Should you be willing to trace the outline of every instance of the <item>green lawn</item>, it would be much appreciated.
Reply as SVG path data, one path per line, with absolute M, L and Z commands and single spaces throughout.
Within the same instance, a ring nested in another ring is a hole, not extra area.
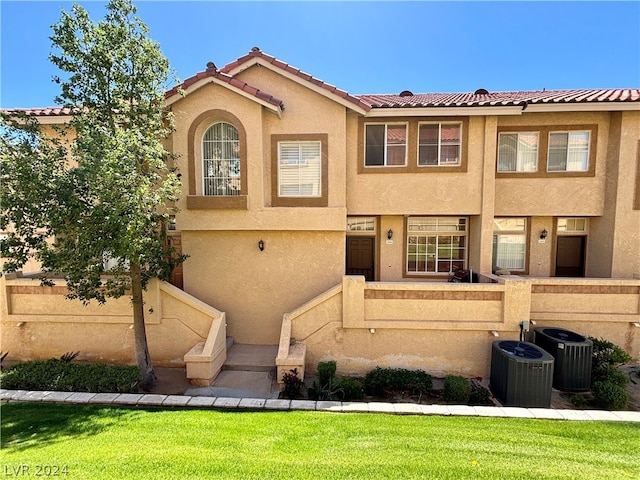
M 488 418 L 325 413 L 317 412 L 245 412 L 202 410 L 164 410 L 26 403 L 2 404 L 2 443 L 0 477 L 35 478 L 38 474 L 58 472 L 60 478 L 79 479 L 163 479 L 171 480 L 212 478 L 229 479 L 335 479 L 421 478 L 446 479 L 640 479 L 640 424 L 605 422 L 578 422 Z

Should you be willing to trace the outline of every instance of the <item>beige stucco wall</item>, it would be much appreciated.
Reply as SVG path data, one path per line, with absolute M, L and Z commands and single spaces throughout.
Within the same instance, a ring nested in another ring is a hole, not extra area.
M 358 167 L 365 161 L 358 152 L 357 141 L 358 118 L 350 116 L 348 128 L 350 143 L 347 167 L 348 201 L 348 211 L 350 215 L 406 215 L 472 215 L 479 214 L 481 210 L 482 191 L 480 187 L 483 178 L 484 136 L 485 123 L 483 118 L 473 117 L 469 119 L 467 172 L 440 172 L 435 168 L 429 169 L 425 168 L 418 173 L 395 173 L 392 167 L 380 167 L 374 171 L 383 171 L 387 173 L 358 173 Z M 367 122 L 385 122 L 384 118 L 366 118 Z M 407 161 L 415 163 L 415 157 Z
M 436 376 L 451 374 L 488 377 L 490 370 L 491 345 L 494 340 L 518 340 L 520 333 L 520 321 L 530 319 L 535 321 L 525 339 L 532 342 L 534 328 L 550 326 L 568 329 L 585 335 L 606 339 L 622 347 L 636 359 L 640 358 L 640 329 L 634 325 L 640 318 L 640 284 L 637 280 L 527 279 L 488 276 L 498 283 L 467 284 L 409 283 L 387 283 L 365 284 L 363 277 L 344 277 L 342 284 L 329 290 L 286 316 L 290 331 L 282 333 L 288 341 L 280 349 L 285 352 L 290 342 L 304 344 L 306 348 L 305 371 L 315 372 L 319 361 L 336 360 L 339 374 L 361 376 L 377 366 L 386 367 L 420 368 Z
M 581 113 L 526 113 L 520 116 L 509 116 L 499 117 L 498 127 L 521 126 L 586 125 L 598 125 L 595 177 L 569 176 L 565 177 L 513 178 L 496 178 L 495 216 L 587 216 L 602 215 L 604 207 L 605 179 L 607 168 L 607 158 L 609 119 L 609 112 L 583 112 Z
M 67 290 L 63 281 L 56 281 L 55 287 L 41 287 L 39 280 L 24 278 L 7 279 L 4 275 L 0 280 L 0 306 L 2 313 L 0 324 L 0 350 L 9 353 L 10 360 L 58 357 L 67 352 L 80 352 L 78 360 L 125 364 L 135 364 L 132 307 L 128 298 L 110 299 L 103 305 L 93 302 L 84 306 L 81 301 L 65 299 Z M 145 293 L 145 322 L 150 353 L 154 364 L 162 366 L 184 366 L 183 357 L 194 345 L 207 339 L 214 319 L 220 317 L 222 313 L 205 305 L 171 285 L 153 280 Z
M 287 232 L 273 231 L 197 232 L 183 232 L 183 248 L 191 256 L 184 264 L 185 290 L 201 300 L 227 313 L 227 332 L 237 343 L 260 344 L 277 344 L 279 339 L 282 316 L 337 283 L 344 273 L 344 234 L 340 232 Z M 264 251 L 259 251 L 258 242 L 261 238 L 264 242 Z

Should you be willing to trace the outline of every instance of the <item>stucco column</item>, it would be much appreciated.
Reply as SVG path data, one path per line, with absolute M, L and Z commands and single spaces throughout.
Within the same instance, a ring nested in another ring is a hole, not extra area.
M 343 279 L 342 298 L 343 302 L 343 324 L 344 328 L 365 328 L 364 321 L 364 297 L 365 281 L 363 276 L 345 276 Z
M 470 265 L 476 272 L 491 273 L 492 269 L 493 221 L 495 209 L 495 187 L 497 116 L 486 116 L 484 120 L 483 156 L 482 160 L 483 168 L 481 203 L 481 209 L 479 218 L 471 224 L 471 234 L 476 240 L 471 240 L 479 249 L 470 258 Z

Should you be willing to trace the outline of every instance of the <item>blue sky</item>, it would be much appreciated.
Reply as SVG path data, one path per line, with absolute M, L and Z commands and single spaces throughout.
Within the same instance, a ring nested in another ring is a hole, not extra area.
M 204 69 L 208 60 L 222 66 L 245 54 L 254 46 L 314 76 L 354 94 L 377 93 L 397 93 L 408 88 L 414 92 L 464 92 L 482 88 L 495 91 L 577 88 L 640 88 L 640 2 L 426 2 L 357 1 L 345 2 L 293 2 L 151 1 L 137 0 L 138 13 L 182 80 Z M 58 88 L 50 79 L 58 73 L 49 61 L 51 26 L 59 20 L 61 9 L 71 10 L 71 1 L 14 1 L 0 0 L 1 31 L 0 107 L 37 107 L 53 105 Z M 96 21 L 103 18 L 105 2 L 79 1 Z

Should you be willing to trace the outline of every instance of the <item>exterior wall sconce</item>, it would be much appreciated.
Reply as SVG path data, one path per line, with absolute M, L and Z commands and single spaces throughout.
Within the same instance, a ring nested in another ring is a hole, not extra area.
M 261 238 L 258 243 L 258 247 L 260 251 L 264 251 L 265 245 L 263 240 Z
M 375 334 L 376 333 L 376 329 L 374 328 L 370 328 L 369 330 L 371 334 Z
M 545 240 L 548 234 L 548 233 L 546 229 L 543 229 L 540 234 L 540 240 Z
M 490 331 L 490 334 L 494 337 L 499 337 L 499 333 L 495 330 L 491 330 L 493 331 Z
M 631 325 L 636 328 L 640 328 L 640 323 L 636 322 L 631 322 Z
M 393 230 L 389 229 L 387 233 L 387 236 L 388 240 L 391 240 L 393 236 Z

